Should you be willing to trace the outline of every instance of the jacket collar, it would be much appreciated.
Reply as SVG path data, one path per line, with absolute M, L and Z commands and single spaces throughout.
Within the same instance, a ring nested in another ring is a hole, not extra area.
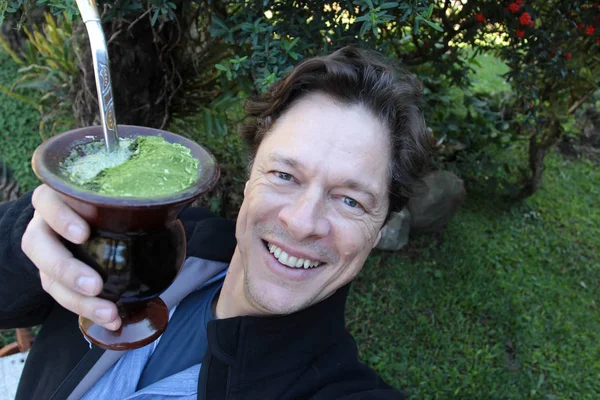
M 346 333 L 344 313 L 346 300 L 350 286 L 348 283 L 328 298 L 310 307 L 290 315 L 274 317 L 237 317 L 210 321 L 208 325 L 208 336 L 209 348 L 213 355 L 230 366 L 239 368 L 243 365 L 285 366 L 305 365 L 312 359 L 341 338 Z M 274 371 L 253 370 L 245 368 L 241 379 L 246 380 L 261 379 Z M 290 360 L 290 353 L 295 356 Z

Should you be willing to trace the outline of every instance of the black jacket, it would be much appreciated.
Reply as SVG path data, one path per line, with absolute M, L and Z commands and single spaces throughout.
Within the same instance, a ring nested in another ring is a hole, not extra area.
M 401 399 L 401 394 L 393 390 L 371 370 L 358 361 L 355 342 L 345 328 L 344 311 L 348 285 L 324 301 L 292 315 L 272 318 L 242 317 L 211 321 L 208 326 L 208 350 L 204 358 L 198 382 L 199 397 L 207 400 L 220 399 L 234 400 L 267 399 Z M 0 206 L 0 328 L 22 327 L 43 324 L 29 355 L 18 388 L 17 399 L 66 399 L 105 351 L 95 346 L 90 348 L 78 329 L 75 315 L 61 307 L 42 289 L 37 270 L 21 251 L 20 244 L 22 234 L 33 213 L 29 194 L 15 202 Z M 235 246 L 233 223 L 217 217 L 203 209 L 189 208 L 181 214 L 188 239 L 188 255 L 211 260 L 229 262 Z

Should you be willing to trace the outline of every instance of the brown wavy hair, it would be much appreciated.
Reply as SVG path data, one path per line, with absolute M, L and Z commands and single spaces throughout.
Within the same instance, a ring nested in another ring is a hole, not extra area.
M 354 47 L 345 47 L 327 56 L 310 58 L 301 62 L 279 81 L 270 87 L 268 91 L 248 100 L 245 105 L 247 119 L 240 129 L 240 133 L 250 149 L 250 167 L 262 140 L 280 116 L 302 97 L 310 93 L 320 92 L 343 104 L 362 104 L 387 126 L 391 140 L 390 159 L 389 208 L 386 223 L 392 211 L 401 210 L 420 185 L 420 178 L 430 161 L 429 142 L 425 123 L 420 108 L 422 87 L 418 79 L 378 53 L 359 49 Z

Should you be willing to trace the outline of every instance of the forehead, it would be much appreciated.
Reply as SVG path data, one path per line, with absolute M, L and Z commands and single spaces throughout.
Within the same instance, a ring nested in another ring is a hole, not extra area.
M 343 105 L 322 94 L 311 94 L 298 101 L 278 119 L 259 147 L 256 159 L 273 159 L 273 154 L 298 161 L 304 167 L 326 173 L 334 178 L 346 179 L 351 178 L 360 180 L 376 189 L 386 190 L 388 181 L 389 149 L 389 134 L 386 126 L 364 106 L 359 104 Z

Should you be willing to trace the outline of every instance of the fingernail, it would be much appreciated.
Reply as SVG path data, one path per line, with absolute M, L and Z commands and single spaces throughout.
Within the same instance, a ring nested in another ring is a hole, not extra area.
M 105 323 L 110 321 L 112 316 L 111 310 L 106 308 L 102 308 L 101 309 L 97 309 L 94 313 L 98 321 Z
M 98 285 L 97 279 L 90 277 L 82 276 L 84 277 L 79 277 L 76 281 L 76 285 L 80 291 L 84 293 L 85 294 L 91 294 L 91 295 L 95 294 L 95 291 Z
M 117 330 L 117 322 L 115 321 L 104 325 L 105 328 L 113 331 Z
M 77 224 L 69 224 L 67 229 L 70 239 L 74 241 L 79 242 L 83 241 L 85 231 L 83 227 L 81 225 Z

